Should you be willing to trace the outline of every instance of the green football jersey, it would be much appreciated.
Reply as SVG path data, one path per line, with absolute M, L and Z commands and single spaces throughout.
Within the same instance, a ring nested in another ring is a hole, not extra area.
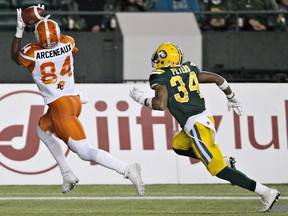
M 152 89 L 158 84 L 167 86 L 168 96 L 168 108 L 171 113 L 178 122 L 183 129 L 185 124 L 189 117 L 200 113 L 205 110 L 205 101 L 202 95 L 199 90 L 199 83 L 198 78 L 200 71 L 196 65 L 190 62 L 186 62 L 179 67 L 167 68 L 155 69 L 151 74 L 149 80 L 151 89 Z

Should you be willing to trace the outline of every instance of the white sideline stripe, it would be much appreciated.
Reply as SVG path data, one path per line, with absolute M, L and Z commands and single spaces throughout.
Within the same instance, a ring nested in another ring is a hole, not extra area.
M 168 197 L 162 196 L 164 197 L 147 196 L 143 196 L 145 197 L 0 197 L 1 202 L 2 201 L 7 200 L 258 200 L 261 198 L 259 197 L 235 197 L 227 196 L 223 197 L 205 196 L 172 196 Z M 288 197 L 281 197 L 278 199 L 283 200 L 288 200 Z

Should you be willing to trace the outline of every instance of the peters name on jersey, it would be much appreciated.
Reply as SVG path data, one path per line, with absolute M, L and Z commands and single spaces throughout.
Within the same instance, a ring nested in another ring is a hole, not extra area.
M 169 68 L 173 75 L 173 76 L 177 75 L 191 72 L 191 70 L 188 65 L 182 65 L 181 67 L 175 68 Z

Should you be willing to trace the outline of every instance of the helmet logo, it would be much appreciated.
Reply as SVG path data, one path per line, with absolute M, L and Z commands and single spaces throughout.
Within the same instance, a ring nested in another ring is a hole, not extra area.
M 158 55 L 162 58 L 165 59 L 167 56 L 167 52 L 163 50 L 160 50 Z

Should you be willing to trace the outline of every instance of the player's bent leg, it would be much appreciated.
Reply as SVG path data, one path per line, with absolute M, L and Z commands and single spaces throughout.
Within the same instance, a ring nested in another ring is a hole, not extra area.
M 37 128 L 37 133 L 42 142 L 46 145 L 50 152 L 57 162 L 61 171 L 62 174 L 65 173 L 70 170 L 70 166 L 67 161 L 64 153 L 61 146 L 61 141 L 56 137 L 49 131 L 44 132 L 38 125 Z
M 190 148 L 186 150 L 182 150 L 176 149 L 173 147 L 172 147 L 175 153 L 182 156 L 186 156 L 191 158 L 198 159 L 196 155 L 192 149 L 193 148 Z
M 57 162 L 61 172 L 63 178 L 62 193 L 66 193 L 70 192 L 79 181 L 79 179 L 75 176 L 70 167 L 70 166 L 67 161 L 64 153 L 61 146 L 61 141 L 56 137 L 49 131 L 44 132 L 38 125 L 37 127 L 37 133 L 42 142 L 45 144 L 52 155 Z
M 206 165 L 206 167 L 209 172 L 212 176 L 214 176 L 218 173 L 224 168 L 227 166 L 222 155 L 218 157 L 214 157 L 210 160 L 209 164 Z
M 191 139 L 186 133 L 183 129 L 180 132 L 174 136 L 172 140 L 172 144 L 173 148 L 181 150 L 186 150 L 190 148 L 191 146 Z
M 172 144 L 172 148 L 176 154 L 189 157 L 196 159 L 198 159 L 196 155 L 191 147 L 191 143 L 192 141 L 190 137 L 188 136 L 184 130 L 181 130 L 178 134 L 173 137 Z
M 115 158 L 109 153 L 103 150 L 97 148 L 91 145 L 87 139 L 79 140 L 74 140 L 70 137 L 68 141 L 68 144 L 71 149 L 83 160 L 88 161 L 93 161 L 105 167 L 116 171 L 119 173 L 124 175 L 127 167 L 127 163 L 121 161 Z
M 178 134 L 173 137 L 172 143 L 172 147 L 175 153 L 179 155 L 185 156 L 196 159 L 200 159 L 201 161 L 201 157 L 197 157 L 196 153 L 195 152 L 192 148 L 191 146 L 195 144 L 194 143 L 190 136 L 183 130 L 181 130 Z M 235 165 L 236 162 L 234 157 L 231 157 L 225 156 L 223 157 L 225 162 L 229 167 L 236 168 Z M 211 150 L 213 154 L 222 155 L 220 151 L 219 147 L 216 147 L 216 150 Z M 224 166 L 220 166 L 216 172 L 220 171 L 223 167 Z M 214 149 L 215 146 L 213 142 L 211 145 L 212 146 L 211 149 Z M 220 163 L 223 164 L 223 162 Z
M 269 212 L 272 208 L 276 201 L 278 201 L 279 197 L 280 197 L 280 193 L 277 189 L 269 188 L 266 186 L 247 177 L 246 175 L 239 171 L 231 168 L 227 166 L 216 175 L 218 177 L 225 180 L 229 181 L 234 184 L 238 186 L 254 192 L 261 196 L 261 198 L 263 205 L 262 209 L 260 209 L 260 212 Z
M 141 177 L 141 169 L 139 164 L 137 163 L 132 164 L 128 165 L 128 164 L 113 157 L 112 155 L 105 151 L 94 147 L 89 143 L 87 139 L 81 140 L 74 140 L 70 137 L 68 141 L 68 144 L 71 149 L 83 160 L 88 161 L 93 161 L 105 167 L 113 170 L 116 171 L 121 174 L 125 176 L 124 177 L 128 179 L 135 185 L 137 192 L 139 196 L 143 196 L 144 194 L 144 184 Z
M 230 182 L 240 187 L 247 189 L 251 191 L 255 191 L 256 186 L 256 182 L 253 180 L 249 178 L 243 173 L 239 171 L 226 166 L 225 168 L 216 174 L 217 177 Z
M 256 193 L 261 196 L 264 206 L 261 210 L 261 212 L 266 212 L 270 211 L 275 202 L 279 199 L 280 193 L 277 189 L 268 188 L 268 187 L 247 177 L 246 175 L 239 171 L 235 169 L 235 160 L 229 156 L 229 161 L 225 161 L 220 150 L 219 146 L 215 144 L 215 141 L 210 131 L 204 126 L 196 122 L 192 130 L 188 134 L 192 140 L 192 147 L 193 151 L 196 155 L 203 163 L 207 168 L 211 175 L 215 175 L 219 178 L 226 180 L 240 187 L 247 189 Z

